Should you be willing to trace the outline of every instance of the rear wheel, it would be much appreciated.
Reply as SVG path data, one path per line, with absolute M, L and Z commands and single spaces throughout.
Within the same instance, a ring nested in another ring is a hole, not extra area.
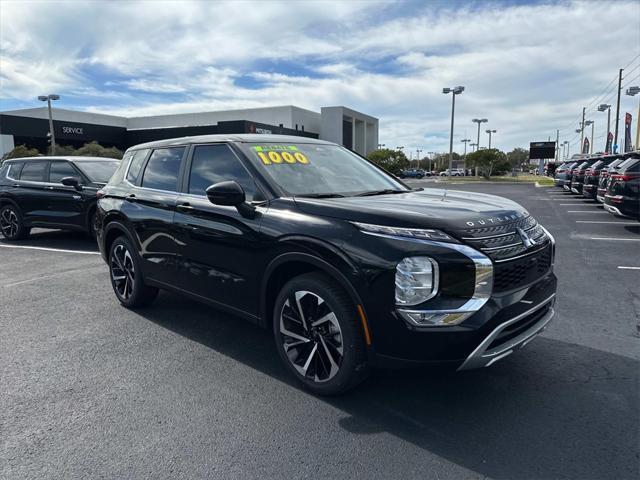
M 109 264 L 110 276 L 112 287 L 116 296 L 122 305 L 129 308 L 141 307 L 149 304 L 158 296 L 158 289 L 154 287 L 150 287 L 144 284 L 139 258 L 134 248 L 126 237 L 122 236 L 114 241 L 111 247 L 109 257 Z
M 13 205 L 9 204 L 4 206 L 0 209 L 0 230 L 5 238 L 8 240 L 18 240 L 28 236 L 30 229 L 24 226 L 22 216 L 19 210 Z
M 282 289 L 275 303 L 273 329 L 279 355 L 289 370 L 307 388 L 318 394 L 330 395 L 342 393 L 356 386 L 366 378 L 368 370 L 365 348 L 355 306 L 344 290 L 336 286 L 334 281 L 322 274 L 312 273 L 292 279 Z

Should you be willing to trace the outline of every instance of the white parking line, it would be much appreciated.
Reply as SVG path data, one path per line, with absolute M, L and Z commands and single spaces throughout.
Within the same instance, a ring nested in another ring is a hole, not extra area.
M 640 267 L 628 266 L 619 266 L 616 268 L 620 269 L 627 270 L 640 270 Z
M 574 210 L 570 210 L 566 212 L 569 213 L 606 213 L 608 214 L 610 212 L 595 210 L 577 210 L 579 211 Z
M 0 247 L 5 248 L 25 249 L 36 250 L 57 252 L 66 253 L 82 254 L 91 255 L 100 255 L 100 253 L 98 252 L 71 250 L 60 249 L 41 247 L 29 246 L 0 244 Z
M 633 241 L 640 242 L 640 238 L 625 238 L 605 237 L 587 237 L 591 240 L 595 240 L 614 241 Z
M 557 204 L 560 206 L 578 206 L 583 204 L 583 202 L 582 201 L 578 201 L 575 203 L 563 203 Z
M 614 221 L 586 221 L 582 220 L 582 221 L 577 220 L 574 222 L 578 223 L 591 224 L 610 224 L 631 225 L 636 225 L 640 226 L 640 223 L 636 222 Z

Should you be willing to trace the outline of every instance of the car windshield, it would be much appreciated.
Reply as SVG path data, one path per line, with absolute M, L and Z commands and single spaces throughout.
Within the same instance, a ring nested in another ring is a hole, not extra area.
M 118 167 L 120 162 L 116 160 L 111 161 L 87 161 L 77 162 L 76 165 L 92 182 L 101 183 L 107 183 Z
M 349 196 L 367 194 L 383 194 L 409 191 L 408 188 L 391 176 L 345 148 L 336 145 L 326 144 L 294 143 L 249 143 L 240 145 L 251 160 L 274 182 L 289 195 L 298 196 L 326 197 Z

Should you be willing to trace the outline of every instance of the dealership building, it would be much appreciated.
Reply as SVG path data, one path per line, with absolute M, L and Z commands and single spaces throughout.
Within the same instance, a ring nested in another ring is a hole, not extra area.
M 89 142 L 95 141 L 106 147 L 114 146 L 123 150 L 136 144 L 163 139 L 206 134 L 233 134 L 250 133 L 295 135 L 303 137 L 317 138 L 337 143 L 364 155 L 376 149 L 378 144 L 378 119 L 342 106 L 323 107 L 317 112 L 293 106 L 278 106 L 274 107 L 139 117 L 125 117 L 55 108 L 53 110 L 53 127 L 57 145 L 69 145 L 77 148 Z M 0 112 L 0 156 L 15 147 L 23 144 L 45 152 L 48 145 L 49 124 L 47 107 Z

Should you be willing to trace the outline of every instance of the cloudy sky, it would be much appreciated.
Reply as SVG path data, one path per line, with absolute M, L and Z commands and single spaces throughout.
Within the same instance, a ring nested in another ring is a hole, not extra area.
M 63 95 L 58 107 L 127 115 L 148 115 L 291 104 L 318 111 L 321 106 L 345 105 L 380 118 L 380 141 L 390 146 L 405 145 L 407 150 L 448 151 L 450 97 L 440 93 L 444 86 L 465 85 L 466 91 L 457 98 L 455 146 L 461 152 L 463 137 L 475 139 L 474 117 L 486 117 L 496 133 L 493 144 L 505 150 L 554 135 L 561 128 L 561 139 L 573 141 L 573 152 L 577 147 L 575 131 L 582 106 L 587 105 L 587 118 L 596 119 L 596 145 L 604 142 L 606 115 L 594 109 L 601 102 L 614 103 L 618 68 L 626 67 L 623 86 L 640 85 L 640 1 L 494 1 L 429 1 L 407 2 L 344 1 L 232 2 L 151 1 L 39 2 L 2 0 L 0 7 L 0 110 L 35 107 L 37 95 L 50 92 Z M 637 114 L 639 97 L 622 96 L 622 110 Z M 480 142 L 486 145 L 487 135 L 483 133 Z

